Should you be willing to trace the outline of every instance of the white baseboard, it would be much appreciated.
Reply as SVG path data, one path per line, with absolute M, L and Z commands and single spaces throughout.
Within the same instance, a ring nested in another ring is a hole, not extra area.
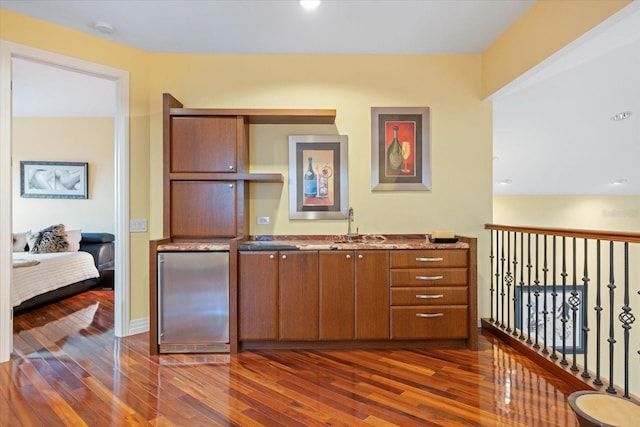
M 141 333 L 149 332 L 149 318 L 142 318 L 140 319 L 132 320 L 129 325 L 128 335 L 133 335 Z

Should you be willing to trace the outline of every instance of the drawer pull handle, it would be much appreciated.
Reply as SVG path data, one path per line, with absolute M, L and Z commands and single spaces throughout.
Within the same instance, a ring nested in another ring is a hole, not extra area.
M 443 276 L 439 275 L 441 276 L 416 276 L 416 280 L 426 281 L 439 280 L 443 279 Z
M 419 262 L 438 262 L 443 261 L 443 258 L 441 257 L 438 257 L 434 258 L 416 258 L 416 261 Z
M 429 318 L 442 317 L 445 315 L 442 313 L 416 313 L 416 317 L 425 318 Z
M 419 294 L 415 296 L 417 297 L 415 298 L 422 299 L 437 299 L 442 298 L 445 296 L 441 294 L 433 295 Z

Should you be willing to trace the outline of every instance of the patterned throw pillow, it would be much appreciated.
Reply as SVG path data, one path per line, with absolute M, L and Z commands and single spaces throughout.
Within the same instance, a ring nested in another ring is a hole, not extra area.
M 53 225 L 35 233 L 27 232 L 27 240 L 30 253 L 39 253 L 62 252 L 67 251 L 69 244 L 63 223 L 57 225 Z

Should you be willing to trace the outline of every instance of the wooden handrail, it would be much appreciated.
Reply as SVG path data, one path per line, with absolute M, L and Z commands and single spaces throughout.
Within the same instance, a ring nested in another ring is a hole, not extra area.
M 555 228 L 547 227 L 515 226 L 492 224 L 485 224 L 485 229 L 490 230 L 497 230 L 519 232 L 535 234 L 540 234 L 558 236 L 583 238 L 599 240 L 603 240 L 621 242 L 640 243 L 640 233 L 636 233 L 617 231 L 608 231 L 580 229 Z

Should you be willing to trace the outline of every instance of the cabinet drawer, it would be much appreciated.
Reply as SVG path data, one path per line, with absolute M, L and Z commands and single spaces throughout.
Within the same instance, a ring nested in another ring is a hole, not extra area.
M 415 306 L 399 307 L 391 307 L 391 339 L 457 339 L 468 338 L 469 334 L 468 327 L 468 306 L 464 305 L 462 306 L 441 306 L 419 307 Z
M 431 286 L 454 285 L 466 285 L 468 278 L 467 274 L 468 270 L 465 268 L 425 268 L 421 269 L 391 269 L 391 286 Z
M 435 267 L 464 267 L 468 266 L 467 255 L 467 249 L 451 249 L 449 250 L 397 250 L 391 251 L 391 268 L 424 267 L 424 268 Z
M 397 288 L 391 289 L 391 304 L 395 306 L 438 305 L 448 305 L 467 304 L 468 300 L 467 293 L 467 286 L 463 287 L 447 287 Z

